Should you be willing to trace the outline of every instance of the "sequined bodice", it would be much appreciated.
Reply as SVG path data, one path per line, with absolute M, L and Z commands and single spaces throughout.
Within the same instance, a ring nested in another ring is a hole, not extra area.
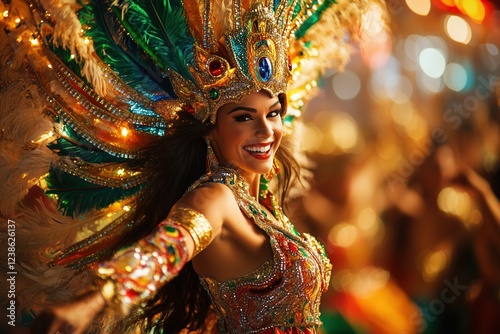
M 314 333 L 321 324 L 319 317 L 319 308 L 321 293 L 326 290 L 329 281 L 331 266 L 324 253 L 323 247 L 311 236 L 307 234 L 300 235 L 282 212 L 276 215 L 278 224 L 269 218 L 261 206 L 248 192 L 248 186 L 245 181 L 231 170 L 221 169 L 204 182 L 219 182 L 227 185 L 233 192 L 240 208 L 260 228 L 269 236 L 273 254 L 273 258 L 265 263 L 257 270 L 243 277 L 222 282 L 206 277 L 200 277 L 200 281 L 210 295 L 218 315 L 220 333 L 262 333 L 274 329 L 284 330 L 293 328 L 302 330 L 306 333 Z

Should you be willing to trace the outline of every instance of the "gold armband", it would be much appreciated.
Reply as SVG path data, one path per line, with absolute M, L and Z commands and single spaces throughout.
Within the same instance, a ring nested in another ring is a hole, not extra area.
M 207 247 L 211 240 L 212 236 L 212 227 L 204 215 L 195 210 L 188 208 L 175 206 L 171 211 L 166 220 L 173 224 L 186 229 L 190 234 L 194 241 L 195 248 L 193 253 L 193 257 L 200 253 L 203 249 Z

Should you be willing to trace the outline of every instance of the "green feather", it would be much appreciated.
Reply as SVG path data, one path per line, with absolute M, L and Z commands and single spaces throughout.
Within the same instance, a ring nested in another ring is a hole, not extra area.
M 119 24 L 120 21 L 114 16 L 115 13 L 109 8 L 109 1 L 95 0 L 87 2 L 78 13 L 81 23 L 88 28 L 84 33 L 92 39 L 94 47 L 99 57 L 129 85 L 149 97 L 152 94 L 157 94 L 162 90 L 154 79 L 161 80 L 158 67 L 151 66 L 153 59 L 145 57 L 145 55 L 130 38 L 125 31 Z
M 326 9 L 335 4 L 336 4 L 336 0 L 325 0 L 311 16 L 296 30 L 295 34 L 295 38 L 298 39 L 303 38 L 307 32 L 312 26 L 318 22 L 321 17 L 321 16 Z
M 102 209 L 107 207 L 117 201 L 136 195 L 142 186 L 138 186 L 128 189 L 111 188 L 91 183 L 80 178 L 52 167 L 46 179 L 48 189 L 44 192 L 49 195 L 57 195 L 58 201 L 58 208 L 64 215 L 74 217 L 85 213 L 95 209 Z
M 59 138 L 57 141 L 49 144 L 48 147 L 55 152 L 60 156 L 67 156 L 79 158 L 86 162 L 93 163 L 97 163 L 120 162 L 125 161 L 126 159 L 113 156 L 109 155 L 109 154 L 90 145 L 83 144 L 76 142 L 63 138 Z
M 49 144 L 48 147 L 61 156 L 68 156 L 81 159 L 87 162 L 94 163 L 119 162 L 127 161 L 125 160 L 127 159 L 113 156 L 97 148 L 86 140 L 73 129 L 69 126 L 65 125 L 64 130 L 65 137 L 61 137 L 56 141 Z
M 88 84 L 88 82 L 85 77 L 81 74 L 81 70 L 82 66 L 77 62 L 77 55 L 72 56 L 70 50 L 55 46 L 50 39 L 46 41 L 49 48 L 55 56 L 61 60 L 72 72 Z
M 194 40 L 189 30 L 181 1 L 171 0 L 162 0 L 158 1 L 148 0 L 127 1 L 128 6 L 121 22 L 131 36 L 164 70 L 171 69 L 188 79 L 192 78 L 187 65 L 193 63 L 193 48 Z M 121 15 L 121 9 L 114 7 L 112 8 Z

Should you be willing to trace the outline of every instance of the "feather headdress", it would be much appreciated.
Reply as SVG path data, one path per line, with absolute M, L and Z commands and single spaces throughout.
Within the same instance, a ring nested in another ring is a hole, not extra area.
M 145 183 L 140 171 L 127 169 L 126 163 L 164 134 L 176 112 L 186 110 L 201 122 L 215 122 L 218 108 L 228 102 L 236 102 L 250 92 L 265 90 L 273 95 L 287 93 L 289 107 L 285 123 L 299 115 L 301 107 L 322 68 L 329 65 L 342 66 L 347 54 L 346 35 L 355 35 L 363 14 L 378 0 L 268 0 L 262 1 L 240 0 L 161 0 L 46 0 L 34 1 L 12 0 L 8 6 L 0 1 L 0 64 L 4 64 L 0 70 L 0 152 L 0 211 L 3 218 L 14 220 L 23 251 L 19 250 L 18 261 L 22 262 L 25 281 L 45 276 L 55 280 L 57 268 L 61 267 L 61 283 L 48 285 L 25 306 L 33 306 L 46 296 L 57 296 L 50 288 L 69 287 L 83 280 L 82 276 L 70 276 L 67 271 L 77 273 L 102 257 L 110 246 L 127 231 L 135 199 Z M 28 284 L 25 291 L 32 292 L 34 285 Z M 17 289 L 24 290 L 20 278 Z

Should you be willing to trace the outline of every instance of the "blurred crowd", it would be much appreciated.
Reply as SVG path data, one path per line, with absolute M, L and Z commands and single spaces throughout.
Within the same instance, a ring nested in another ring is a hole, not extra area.
M 319 95 L 304 108 L 304 127 L 301 142 L 314 166 L 314 178 L 308 195 L 293 201 L 293 220 L 299 228 L 317 235 L 325 244 L 334 264 L 332 286 L 323 303 L 323 317 L 326 333 L 500 333 L 500 109 L 500 12 L 494 3 L 486 1 L 407 1 L 386 1 L 392 17 L 388 31 L 376 27 L 361 45 L 344 71 L 326 73 L 320 85 Z

